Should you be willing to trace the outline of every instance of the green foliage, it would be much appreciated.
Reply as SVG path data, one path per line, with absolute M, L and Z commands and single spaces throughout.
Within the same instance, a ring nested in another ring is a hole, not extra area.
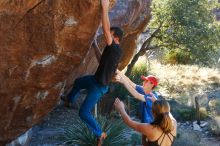
M 162 49 L 173 50 L 172 55 L 176 56 L 180 53 L 186 52 L 187 57 L 191 60 L 196 63 L 202 62 L 203 64 L 207 64 L 213 60 L 213 58 L 217 57 L 220 44 L 220 24 L 216 21 L 213 13 L 213 9 L 217 8 L 219 5 L 216 0 L 209 1 L 207 0 L 154 0 L 152 4 L 152 19 L 149 26 L 150 32 L 152 32 L 161 25 L 159 33 L 157 33 L 152 45 L 158 46 Z M 179 59 L 178 57 L 171 57 L 172 59 Z M 180 61 L 176 60 L 177 64 Z M 182 61 L 185 63 L 185 60 L 180 60 Z M 168 50 L 168 54 L 171 55 L 170 53 Z M 176 54 L 173 52 L 177 52 Z M 181 50 L 181 52 L 178 51 Z
M 175 112 L 176 112 L 177 115 L 178 113 L 179 119 L 181 119 L 187 121 L 192 121 L 196 119 L 196 110 L 194 108 L 190 107 L 186 108 L 177 109 Z
M 122 100 L 128 99 L 127 98 L 129 93 L 124 86 L 119 83 L 115 83 L 117 84 L 111 84 L 111 88 L 113 88 L 113 92 L 111 92 L 109 96 L 111 97 L 115 97 L 116 98 L 117 97 L 121 99 Z
M 188 64 L 192 62 L 190 61 L 192 61 L 190 57 L 190 53 L 179 49 L 175 50 L 170 50 L 165 54 L 164 59 L 164 63 L 173 64 Z
M 143 80 L 141 79 L 141 75 L 142 75 L 146 76 L 148 73 L 148 69 L 147 64 L 144 60 L 144 62 L 137 64 L 136 64 L 132 70 L 131 75 L 129 77 L 133 82 L 134 80 L 136 84 L 138 84 L 142 85 Z
M 104 117 L 98 117 L 98 122 L 101 126 L 102 129 L 107 133 L 107 137 L 104 141 L 103 145 L 112 146 L 120 145 L 127 146 L 130 142 L 128 135 L 129 129 L 125 126 L 121 120 L 115 120 L 117 119 L 111 120 L 110 120 Z M 65 132 L 63 136 L 59 138 L 62 142 L 63 140 L 63 144 L 68 145 L 88 146 L 96 146 L 96 138 L 84 123 L 78 118 L 77 117 L 76 122 L 74 125 L 69 125 L 65 130 Z

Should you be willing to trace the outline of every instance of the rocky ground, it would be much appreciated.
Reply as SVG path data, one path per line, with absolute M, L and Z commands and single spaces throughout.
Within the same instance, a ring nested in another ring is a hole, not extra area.
M 46 117 L 45 117 L 43 121 L 37 125 L 33 127 L 31 140 L 29 144 L 31 146 L 53 146 L 58 145 L 63 146 L 62 141 L 58 140 L 58 137 L 62 135 L 64 132 L 65 127 L 69 125 L 74 124 L 74 120 L 76 116 L 77 110 L 70 109 L 65 107 L 62 104 L 58 106 Z M 213 136 L 208 130 L 206 121 L 202 121 L 201 123 L 203 123 L 200 125 L 203 125 L 201 129 L 196 128 L 195 123 L 197 122 L 190 122 L 178 123 L 178 125 L 179 129 L 183 129 L 187 132 L 193 132 L 198 136 L 201 138 L 200 141 L 201 146 L 220 146 L 220 138 Z
M 44 118 L 42 122 L 41 122 L 37 125 L 33 127 L 33 134 L 29 145 L 34 146 L 49 146 L 62 145 L 62 141 L 58 140 L 60 135 L 61 137 L 65 130 L 63 129 L 69 125 L 74 124 L 74 118 L 76 117 L 77 111 L 77 110 L 72 109 L 64 107 L 61 103 L 61 105 L 58 105 L 48 116 Z
M 190 122 L 178 123 L 178 130 L 184 131 L 186 135 L 187 133 L 189 134 L 188 137 L 189 137 L 188 140 L 193 140 L 197 141 L 198 140 L 200 144 L 198 145 L 203 146 L 220 146 L 220 137 L 218 137 L 214 135 L 209 131 L 208 126 L 208 121 L 201 121 L 200 127 L 197 123 L 197 121 L 193 121 L 195 122 Z M 192 135 L 198 138 L 195 138 L 193 139 L 191 136 Z M 185 139 L 187 139 L 186 137 Z
M 25 145 L 23 142 L 23 145 L 30 146 L 65 146 L 59 138 L 64 132 L 66 127 L 73 124 L 76 118 L 78 113 L 76 109 L 68 108 L 64 107 L 62 103 L 61 103 L 47 116 L 38 124 L 34 126 L 31 130 L 29 130 L 30 135 L 29 136 L 29 140 Z M 208 126 L 208 121 L 202 121 L 200 126 L 196 124 L 196 121 L 192 122 L 193 121 L 188 121 L 186 122 L 178 122 L 178 131 L 180 131 L 180 135 L 177 136 L 176 142 L 175 146 L 179 145 L 179 143 L 182 143 L 187 140 L 192 141 L 196 144 L 200 146 L 220 146 L 220 137 L 215 136 L 209 131 Z M 196 146 L 191 143 L 191 145 L 187 144 L 187 146 Z M 19 145 L 18 143 L 13 145 L 19 146 L 20 144 Z

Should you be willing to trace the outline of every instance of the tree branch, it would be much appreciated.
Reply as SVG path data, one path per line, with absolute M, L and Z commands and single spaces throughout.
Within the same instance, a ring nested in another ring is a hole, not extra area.
M 150 36 L 146 39 L 138 53 L 134 55 L 134 56 L 131 62 L 128 66 L 127 68 L 126 75 L 129 76 L 132 70 L 132 69 L 139 57 L 140 56 L 144 55 L 144 54 L 148 48 L 150 46 L 151 42 L 155 36 L 160 30 L 162 26 L 162 23 L 160 23 L 160 24 L 156 30 L 152 32 L 154 33 L 150 34 L 152 35 Z

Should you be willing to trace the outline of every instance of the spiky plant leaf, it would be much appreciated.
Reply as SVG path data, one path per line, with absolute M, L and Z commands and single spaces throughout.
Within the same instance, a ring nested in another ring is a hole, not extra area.
M 108 135 L 103 144 L 105 146 L 127 146 L 130 142 L 130 137 L 129 132 L 130 130 L 125 126 L 121 120 L 115 119 L 108 119 L 105 117 L 101 117 L 100 115 L 97 120 L 101 127 L 107 134 Z M 96 146 L 96 138 L 93 134 L 82 121 L 78 118 L 76 118 L 74 125 L 68 125 L 65 129 L 64 135 L 63 136 L 59 138 L 65 145 L 78 146 Z

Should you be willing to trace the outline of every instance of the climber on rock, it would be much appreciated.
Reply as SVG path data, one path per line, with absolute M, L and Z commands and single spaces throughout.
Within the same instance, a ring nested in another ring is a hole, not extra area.
M 96 56 L 99 61 L 99 65 L 94 75 L 89 75 L 81 77 L 76 79 L 70 92 L 67 96 L 63 96 L 60 98 L 66 102 L 74 102 L 78 94 L 81 89 L 87 89 L 88 91 L 87 95 L 85 99 L 80 108 L 79 113 L 80 118 L 84 121 L 90 130 L 96 135 L 97 139 L 97 146 L 101 146 L 103 142 L 107 135 L 105 132 L 103 132 L 99 125 L 92 115 L 91 111 L 95 106 L 95 105 L 103 95 L 107 92 L 109 88 L 109 84 L 114 76 L 122 55 L 122 50 L 119 44 L 122 39 L 123 35 L 123 31 L 118 27 L 110 27 L 109 17 L 108 13 L 109 7 L 109 0 L 101 0 L 102 10 L 102 26 L 105 39 L 107 44 L 102 54 L 100 50 L 95 46 L 95 52 Z

